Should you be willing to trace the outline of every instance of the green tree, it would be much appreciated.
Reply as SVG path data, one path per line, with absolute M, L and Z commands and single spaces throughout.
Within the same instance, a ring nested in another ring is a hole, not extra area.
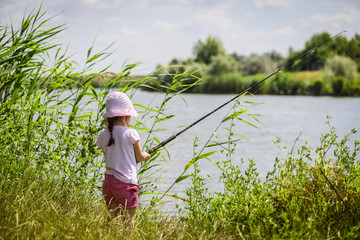
M 316 52 L 312 54 L 308 55 L 308 57 L 299 62 L 295 65 L 294 65 L 292 69 L 295 70 L 317 70 L 322 67 L 325 62 L 326 58 L 327 58 L 330 47 L 330 43 L 320 48 L 318 48 Z M 308 51 L 318 46 L 324 42 L 329 40 L 332 37 L 328 34 L 330 33 L 323 32 L 323 33 L 313 35 L 311 39 L 305 43 L 305 50 L 295 51 L 290 54 L 289 53 L 288 60 L 289 62 L 294 59 L 298 57 Z
M 265 53 L 261 55 L 256 54 L 252 54 L 249 56 L 238 55 L 237 53 L 234 53 L 230 55 L 237 63 L 237 70 L 245 75 L 248 75 L 260 73 L 268 73 L 275 70 L 280 65 L 283 63 L 284 59 L 281 54 L 275 51 L 270 51 L 272 52 Z
M 237 62 L 237 71 L 239 72 L 243 72 L 243 67 L 246 61 L 246 59 L 247 57 L 243 55 L 240 55 L 235 52 L 229 55 Z
M 221 39 L 215 38 L 217 37 L 208 36 L 208 37 L 205 42 L 204 42 L 200 40 L 197 42 L 193 48 L 193 53 L 195 57 L 195 61 L 197 62 L 201 62 L 206 64 L 210 64 L 211 60 L 212 57 L 218 55 L 224 55 L 227 53 L 226 52 L 220 40 Z
M 360 69 L 360 35 L 356 34 L 349 42 L 344 36 L 339 36 L 333 39 L 325 45 L 318 49 L 300 62 L 296 63 L 292 68 L 292 70 L 317 70 L 323 67 L 327 58 L 332 57 L 336 55 L 343 56 L 347 56 L 354 60 L 357 64 L 357 68 Z M 294 59 L 300 56 L 306 52 L 314 48 L 331 39 L 330 33 L 325 32 L 313 35 L 310 40 L 305 43 L 305 49 L 297 51 L 290 50 L 288 55 L 287 62 L 289 62 Z
M 347 52 L 348 56 L 356 62 L 357 66 L 357 70 L 360 71 L 360 34 L 355 34 L 355 35 L 349 42 L 347 46 Z
M 279 53 L 274 50 L 272 51 L 264 54 L 268 56 L 269 56 L 270 59 L 275 63 L 279 64 L 283 62 L 284 61 L 284 57 Z
M 270 59 L 269 55 L 263 54 L 265 55 L 261 55 L 253 54 L 248 57 L 247 57 L 245 63 L 244 61 L 243 69 L 242 71 L 244 75 L 250 75 L 260 73 L 268 73 L 272 71 L 276 68 L 276 64 Z
M 349 95 L 352 91 L 353 83 L 356 76 L 356 63 L 350 58 L 345 56 L 341 56 L 335 55 L 334 57 L 328 58 L 325 64 L 325 70 L 327 77 L 332 83 L 332 87 L 334 95 L 340 96 L 341 95 Z
M 232 73 L 237 71 L 237 64 L 235 60 L 229 55 L 216 55 L 211 57 L 211 62 L 208 66 L 208 73 L 211 75 L 215 75 L 217 76 L 221 74 L 228 73 Z
M 344 55 L 342 56 L 348 55 L 348 41 L 345 37 L 341 36 L 336 37 L 338 38 L 333 39 L 330 44 L 329 54 L 330 56 L 339 55 Z
M 331 78 L 338 77 L 343 77 L 348 80 L 352 80 L 355 79 L 356 73 L 356 64 L 351 58 L 344 56 L 340 56 L 336 55 L 332 57 L 327 59 L 325 65 L 325 70 L 327 74 L 328 77 L 333 77 Z

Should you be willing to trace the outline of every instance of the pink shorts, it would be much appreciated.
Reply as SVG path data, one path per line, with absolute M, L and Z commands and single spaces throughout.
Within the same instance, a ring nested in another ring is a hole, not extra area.
M 119 180 L 114 176 L 109 174 L 105 174 L 105 179 L 103 185 L 103 194 L 107 205 L 114 204 L 120 204 L 126 209 L 134 208 L 139 206 L 138 199 L 138 186 L 134 184 L 126 183 L 123 182 Z

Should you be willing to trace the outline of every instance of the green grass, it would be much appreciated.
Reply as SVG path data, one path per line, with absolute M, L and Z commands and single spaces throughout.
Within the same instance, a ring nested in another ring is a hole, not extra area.
M 305 144 L 296 152 L 291 152 L 282 160 L 277 159 L 273 171 L 268 173 L 266 180 L 260 180 L 255 163 L 251 161 L 247 168 L 234 164 L 229 160 L 218 161 L 216 164 L 221 172 L 220 183 L 225 187 L 223 192 L 209 192 L 197 163 L 193 164 L 192 182 L 186 190 L 185 208 L 176 216 L 167 216 L 160 207 L 142 206 L 137 211 L 135 230 L 131 230 L 119 219 L 111 219 L 101 195 L 93 188 L 80 186 L 69 180 L 62 183 L 54 179 L 51 175 L 40 175 L 36 169 L 29 168 L 22 173 L 14 174 L 2 169 L 0 173 L 0 239 L 120 239 L 128 237 L 139 239 L 289 239 L 359 239 L 360 220 L 359 153 L 359 142 L 355 141 L 353 146 L 349 140 L 349 136 L 339 139 L 332 128 L 330 132 L 323 135 L 321 139 L 321 145 L 312 150 Z M 335 156 L 327 155 L 328 150 L 334 151 Z
M 240 101 L 236 102 L 215 129 L 204 145 L 200 146 L 196 136 L 193 145 L 193 155 L 168 189 L 158 194 L 157 183 L 161 179 L 153 177 L 161 168 L 161 163 L 172 160 L 165 147 L 153 154 L 151 159 L 139 167 L 139 182 L 143 193 L 154 194 L 149 204 L 138 208 L 134 232 L 125 227 L 122 221 L 111 220 L 101 195 L 96 187 L 101 183 L 103 166 L 100 150 L 95 145 L 96 138 L 104 126 L 101 117 L 104 111 L 106 95 L 116 86 L 131 97 L 142 87 L 165 92 L 161 104 L 155 107 L 136 104 L 140 114 L 133 127 L 145 136 L 143 146 L 148 150 L 162 140 L 155 137 L 157 132 L 166 130 L 161 127 L 161 122 L 173 119 L 167 112 L 167 104 L 183 92 L 196 88 L 201 80 L 192 70 L 174 74 L 164 82 L 159 81 L 155 73 L 135 82 L 128 82 L 131 71 L 137 64 L 128 64 L 97 90 L 91 84 L 93 79 L 107 72 L 91 73 L 87 72 L 100 60 L 109 56 L 108 48 L 98 53 L 93 53 L 93 47 L 89 48 L 86 66 L 81 70 L 73 69 L 68 63 L 69 57 L 59 46 L 51 44 L 51 40 L 62 30 L 62 26 L 49 29 L 43 28 L 49 19 L 43 20 L 44 14 L 40 9 L 25 17 L 19 30 L 1 27 L 0 68 L 0 144 L 0 239 L 200 239 L 360 239 L 360 176 L 359 141 L 350 142 L 351 134 L 359 139 L 355 130 L 342 138 L 338 137 L 329 122 L 329 132 L 320 136 L 320 146 L 309 146 L 306 142 L 300 148 L 285 152 L 284 158 L 276 158 L 274 168 L 265 179 L 260 179 L 254 162 L 250 159 L 246 168 L 244 159 L 234 159 L 234 152 L 243 134 L 234 131 L 234 125 L 256 126 L 259 122 L 256 115 L 240 108 Z M 184 209 L 176 216 L 168 216 L 161 209 L 171 194 L 172 187 L 185 179 L 192 179 L 185 191 Z M 218 170 L 223 191 L 211 192 L 202 176 L 199 161 L 214 165 Z M 49 49 L 56 52 L 55 59 L 50 59 Z M 155 80 L 162 85 L 149 84 L 148 80 Z M 83 110 L 90 105 L 92 110 Z M 213 158 L 217 152 L 221 156 Z

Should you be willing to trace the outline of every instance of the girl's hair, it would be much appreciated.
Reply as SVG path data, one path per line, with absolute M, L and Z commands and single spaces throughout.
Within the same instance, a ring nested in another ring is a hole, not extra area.
M 112 118 L 107 118 L 108 124 L 108 129 L 110 133 L 110 138 L 107 146 L 110 146 L 114 144 L 115 143 L 112 133 L 113 129 L 113 125 L 115 121 L 118 121 L 116 120 L 120 117 L 114 117 Z

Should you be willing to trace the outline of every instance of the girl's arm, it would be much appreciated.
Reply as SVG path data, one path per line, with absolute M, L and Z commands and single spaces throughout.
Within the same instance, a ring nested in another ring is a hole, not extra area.
M 148 161 L 146 160 L 150 159 L 150 154 L 146 153 L 148 152 L 143 152 L 141 149 L 140 140 L 138 140 L 138 142 L 137 140 L 133 146 L 134 146 L 135 155 L 137 164 L 138 163 L 144 161 Z

